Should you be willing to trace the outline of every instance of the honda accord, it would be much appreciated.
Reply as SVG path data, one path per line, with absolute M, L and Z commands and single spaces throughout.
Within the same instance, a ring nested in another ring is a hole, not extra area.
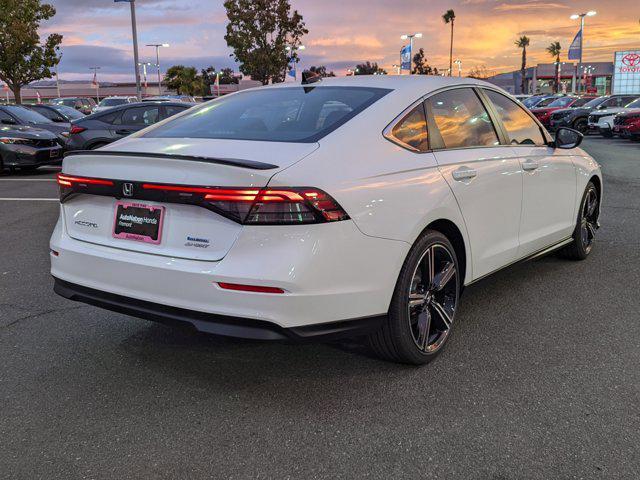
M 412 364 L 428 363 L 444 349 L 455 327 L 462 288 L 514 263 L 559 249 L 567 259 L 584 260 L 592 250 L 598 225 L 603 188 L 599 165 L 580 148 L 581 133 L 561 127 L 553 139 L 532 114 L 502 90 L 481 80 L 417 76 L 359 76 L 328 79 L 306 78 L 302 84 L 282 84 L 243 91 L 197 106 L 98 150 L 68 153 L 58 178 L 61 205 L 60 216 L 49 243 L 56 292 L 66 298 L 160 322 L 187 324 L 203 332 L 259 339 L 302 339 L 366 335 L 372 348 L 385 359 Z

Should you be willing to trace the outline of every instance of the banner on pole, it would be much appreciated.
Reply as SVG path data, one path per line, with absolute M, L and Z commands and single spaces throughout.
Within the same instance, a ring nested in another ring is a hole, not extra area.
M 569 48 L 568 53 L 568 60 L 579 60 L 581 56 L 582 52 L 582 30 L 581 28 L 574 38 L 574 39 Z
M 401 57 L 401 69 L 406 70 L 411 70 L 411 65 L 412 61 L 411 58 L 412 54 L 411 49 L 411 45 L 409 44 L 410 45 L 406 45 L 401 49 L 400 53 Z

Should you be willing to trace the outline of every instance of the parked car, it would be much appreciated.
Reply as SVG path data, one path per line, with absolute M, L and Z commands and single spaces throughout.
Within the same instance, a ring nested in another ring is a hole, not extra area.
M 535 94 L 537 95 L 532 95 L 528 98 L 522 101 L 523 105 L 528 108 L 534 108 L 536 104 L 544 98 L 549 97 L 549 95 L 547 94 Z
M 546 128 L 549 126 L 549 119 L 552 112 L 562 108 L 567 108 L 573 105 L 579 98 L 575 96 L 564 96 L 566 97 L 550 98 L 550 102 L 543 106 L 532 108 L 530 110 Z
M 614 133 L 624 138 L 629 138 L 633 140 L 640 140 L 640 108 L 634 107 L 618 114 L 614 118 L 613 122 L 614 126 L 613 127 Z M 639 103 L 637 101 L 632 103 Z
M 43 165 L 54 164 L 59 164 L 62 160 L 63 149 L 56 135 L 46 130 L 27 126 L 11 125 L 0 125 L 0 172 L 5 169 L 12 171 L 16 169 L 27 170 L 33 170 Z
M 136 97 L 130 96 L 114 96 L 110 97 L 107 97 L 101 100 L 97 106 L 93 108 L 93 113 L 97 113 L 99 112 L 108 110 L 116 106 L 122 105 L 130 103 L 135 103 L 138 101 Z
M 532 97 L 532 95 L 530 94 L 516 94 L 512 96 L 518 100 L 518 101 L 523 102 L 528 99 Z
M 368 335 L 371 346 L 383 358 L 413 364 L 427 363 L 442 351 L 454 328 L 462 288 L 512 263 L 562 248 L 566 258 L 585 259 L 594 247 L 603 182 L 598 164 L 579 147 L 582 134 L 564 127 L 553 138 L 522 105 L 496 86 L 480 80 L 453 77 L 368 75 L 324 79 L 301 85 L 289 83 L 247 90 L 204 104 L 97 151 L 68 153 L 59 177 L 61 213 L 50 242 L 55 291 L 64 297 L 152 320 L 191 325 L 204 332 L 261 339 L 304 339 L 343 335 Z
M 72 122 L 71 128 L 66 146 L 68 150 L 87 150 L 99 148 L 112 142 L 149 126 L 161 120 L 181 112 L 191 107 L 191 104 L 176 102 L 147 102 L 143 103 L 127 104 L 111 108 L 104 112 L 97 113 Z
M 624 105 L 631 101 L 636 97 L 625 95 L 611 95 L 596 98 L 588 102 L 581 107 L 556 110 L 551 115 L 549 123 L 549 130 L 552 131 L 560 127 L 570 127 L 579 131 L 584 134 L 588 132 L 588 116 L 592 111 L 603 110 L 612 107 Z
M 82 118 L 86 115 L 73 108 L 63 105 L 35 104 L 31 105 L 24 105 L 56 123 L 68 123 L 74 120 Z
M 148 97 L 141 100 L 144 102 L 177 102 L 192 103 L 196 103 L 194 96 L 184 95 L 163 95 L 161 96 Z
M 610 138 L 614 135 L 613 128 L 613 120 L 616 115 L 617 114 L 631 108 L 637 108 L 640 104 L 639 99 L 636 99 L 627 104 L 617 107 L 611 107 L 593 112 L 592 111 L 588 117 L 588 127 L 590 132 L 599 133 L 606 138 Z
M 50 119 L 31 109 L 21 105 L 5 105 L 0 107 L 0 123 L 4 125 L 21 125 L 35 127 L 47 130 L 57 135 L 60 140 L 64 141 L 69 133 L 71 125 L 67 122 L 59 122 L 55 123 Z
M 62 98 L 55 98 L 50 101 L 50 104 L 55 105 L 65 105 L 75 109 L 87 115 L 91 114 L 93 110 L 96 106 L 96 102 L 93 98 L 89 97 L 66 97 Z
M 545 94 L 547 95 L 542 95 L 530 97 L 530 99 L 524 101 L 523 103 L 527 108 L 531 109 L 535 108 L 539 108 L 547 106 L 558 98 L 565 96 L 564 94 Z

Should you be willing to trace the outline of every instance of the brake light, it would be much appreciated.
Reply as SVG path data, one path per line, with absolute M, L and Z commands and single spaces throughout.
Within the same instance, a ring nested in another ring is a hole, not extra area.
M 277 287 L 261 286 L 238 284 L 228 283 L 222 282 L 218 282 L 218 286 L 223 289 L 229 290 L 251 292 L 260 293 L 283 294 L 284 290 Z
M 344 220 L 349 218 L 347 214 L 333 198 L 323 191 L 315 188 L 293 188 L 261 189 L 248 187 L 230 188 L 223 187 L 219 188 L 196 187 L 154 184 L 142 184 L 144 190 L 161 190 L 185 195 L 204 194 L 203 200 L 224 215 L 244 224 L 253 225 L 270 225 L 320 223 Z
M 95 185 L 112 186 L 114 185 L 113 181 L 109 180 L 93 178 L 71 176 L 60 173 L 57 176 L 57 182 L 60 186 L 67 187 L 71 187 L 75 185 Z
M 83 132 L 87 129 L 85 128 L 80 126 L 74 125 L 72 125 L 71 130 L 70 128 L 69 134 L 78 134 Z

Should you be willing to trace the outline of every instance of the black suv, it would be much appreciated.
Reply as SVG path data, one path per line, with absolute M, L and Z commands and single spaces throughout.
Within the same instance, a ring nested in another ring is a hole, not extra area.
M 66 146 L 68 150 L 88 150 L 98 148 L 154 124 L 159 121 L 186 110 L 195 104 L 176 102 L 145 102 L 126 104 L 73 121 L 71 127 Z
M 628 95 L 612 95 L 595 98 L 580 107 L 561 109 L 552 113 L 550 117 L 548 130 L 554 131 L 560 127 L 569 127 L 577 130 L 584 134 L 588 132 L 588 117 L 590 112 L 594 110 L 603 110 L 609 108 L 624 106 L 634 100 L 638 96 Z

